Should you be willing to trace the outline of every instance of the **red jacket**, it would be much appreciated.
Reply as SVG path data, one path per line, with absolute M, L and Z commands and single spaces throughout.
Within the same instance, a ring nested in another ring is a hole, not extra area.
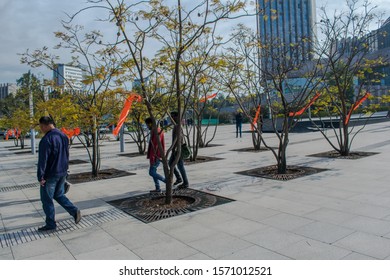
M 155 135 L 154 131 L 152 129 L 151 131 L 151 135 L 148 148 L 147 154 L 147 158 L 150 159 L 150 163 L 153 164 L 154 164 L 157 159 L 161 159 L 162 157 L 162 155 L 165 151 L 165 146 L 164 135 L 163 131 L 159 128 L 157 128 L 158 130 L 158 135 Z M 163 149 L 162 154 L 158 146 L 158 136 L 160 137 L 160 141 Z

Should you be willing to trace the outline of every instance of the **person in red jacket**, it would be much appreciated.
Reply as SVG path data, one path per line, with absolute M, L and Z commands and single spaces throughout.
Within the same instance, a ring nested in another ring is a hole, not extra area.
M 165 151 L 165 147 L 164 134 L 162 130 L 157 126 L 157 134 L 155 134 L 152 128 L 153 126 L 153 119 L 149 117 L 145 120 L 145 124 L 146 124 L 151 133 L 150 139 L 148 147 L 147 156 L 150 162 L 149 175 L 153 178 L 155 185 L 155 190 L 150 192 L 161 192 L 161 187 L 160 189 L 159 181 L 166 182 L 166 178 L 157 173 L 157 169 L 160 163 L 162 156 Z M 158 142 L 159 140 L 162 146 L 162 152 L 159 148 Z

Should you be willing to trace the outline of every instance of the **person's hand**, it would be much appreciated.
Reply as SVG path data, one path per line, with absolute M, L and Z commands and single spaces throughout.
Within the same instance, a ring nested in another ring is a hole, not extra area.
M 42 188 L 45 184 L 46 182 L 46 180 L 45 179 L 41 179 L 40 184 Z

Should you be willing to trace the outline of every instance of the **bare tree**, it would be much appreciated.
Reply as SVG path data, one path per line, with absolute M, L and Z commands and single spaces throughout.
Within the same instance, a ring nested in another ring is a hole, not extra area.
M 204 36 L 206 30 L 222 21 L 243 16 L 248 14 L 246 1 L 236 0 L 225 3 L 218 1 L 205 0 L 183 4 L 181 0 L 169 1 L 139 1 L 129 5 L 123 0 L 118 1 L 108 0 L 88 1 L 93 9 L 103 9 L 108 11 L 108 22 L 115 24 L 120 38 L 116 46 L 125 46 L 129 56 L 128 64 L 122 66 L 140 82 L 140 91 L 150 116 L 156 120 L 154 109 L 155 104 L 147 85 L 148 77 L 154 74 L 159 75 L 163 74 L 151 68 L 148 57 L 146 47 L 161 45 L 161 49 L 169 52 L 172 59 L 167 67 L 172 67 L 173 76 L 165 91 L 167 94 L 171 94 L 176 103 L 175 108 L 179 115 L 178 124 L 179 128 L 175 143 L 169 148 L 162 158 L 165 176 L 167 180 L 166 185 L 166 203 L 170 204 L 172 200 L 172 183 L 174 167 L 179 159 L 179 155 L 175 157 L 175 161 L 168 165 L 168 156 L 170 152 L 180 155 L 181 151 L 182 132 L 181 123 L 183 117 L 184 87 L 182 78 L 183 72 L 182 66 L 183 56 L 195 42 Z M 153 130 L 157 133 L 156 121 Z M 162 146 L 160 142 L 158 147 L 162 152 Z
M 229 91 L 233 93 L 239 106 L 251 123 L 251 133 L 253 146 L 255 150 L 260 150 L 262 139 L 262 115 L 264 115 L 264 107 L 262 104 L 264 97 L 264 92 L 261 83 L 261 74 L 259 48 L 257 35 L 249 28 L 244 25 L 239 24 L 232 35 L 233 39 L 233 46 L 228 48 L 224 59 L 228 62 L 230 69 L 234 69 L 234 75 L 233 72 L 228 80 L 225 79 L 226 75 L 224 74 L 221 76 L 222 80 L 222 84 L 226 84 Z M 230 84 L 229 80 L 234 83 L 234 87 Z M 222 66 L 227 62 L 221 61 Z M 257 111 L 259 115 L 256 119 L 256 116 Z
M 308 63 L 298 59 L 302 55 L 303 49 L 300 43 L 287 45 L 279 39 L 269 40 L 267 44 L 260 44 L 249 28 L 240 27 L 235 35 L 237 48 L 230 48 L 226 54 L 226 71 L 220 76 L 223 83 L 235 96 L 240 106 L 251 121 L 255 118 L 243 104 L 242 95 L 253 94 L 259 104 L 266 104 L 269 110 L 272 126 L 278 140 L 278 147 L 274 148 L 265 143 L 264 139 L 260 138 L 265 147 L 271 151 L 277 161 L 277 174 L 284 174 L 288 171 L 287 158 L 287 150 L 290 132 L 296 124 L 301 115 L 294 112 L 305 106 L 314 93 L 321 80 L 319 76 L 321 67 L 319 60 Z M 260 50 L 257 57 L 246 50 L 253 45 Z M 261 135 L 261 120 L 258 119 L 254 126 L 258 134 Z
M 325 116 L 328 118 L 326 127 L 330 127 L 334 132 L 328 135 L 324 127 L 320 129 L 322 134 L 335 151 L 344 156 L 349 155 L 352 143 L 357 134 L 365 127 L 356 127 L 351 123 L 350 118 L 353 112 L 368 96 L 368 90 L 369 86 L 373 80 L 378 78 L 378 73 L 374 73 L 374 68 L 384 64 L 385 62 L 382 57 L 374 57 L 370 56 L 371 41 L 373 42 L 378 34 L 369 30 L 375 18 L 375 7 L 369 1 L 353 0 L 348 0 L 346 3 L 348 7 L 346 11 L 334 12 L 333 14 L 329 14 L 325 6 L 321 8 L 322 13 L 319 28 L 324 39 L 320 43 L 317 50 L 322 54 L 324 71 L 323 91 L 322 103 L 318 105 L 317 109 L 320 113 L 325 111 Z M 334 140 L 331 139 L 331 135 L 335 136 Z
M 102 44 L 103 36 L 97 31 L 92 31 L 84 33 L 84 27 L 77 25 L 71 25 L 63 22 L 64 31 L 55 32 L 55 36 L 60 39 L 60 43 L 55 48 L 68 49 L 70 53 L 74 54 L 71 64 L 79 67 L 83 69 L 85 73 L 83 81 L 85 88 L 76 87 L 74 81 L 65 78 L 65 86 L 58 90 L 63 91 L 69 91 L 75 99 L 75 101 L 80 109 L 79 115 L 81 118 L 79 124 L 84 127 L 84 132 L 87 137 L 85 142 L 80 139 L 86 148 L 92 167 L 92 175 L 96 177 L 99 173 L 100 165 L 99 132 L 99 125 L 104 122 L 103 116 L 112 113 L 113 109 L 119 104 L 116 95 L 122 93 L 121 89 L 114 89 L 116 79 L 122 73 L 115 55 L 119 51 L 113 46 Z M 58 58 L 60 57 L 50 54 L 47 47 L 30 52 L 29 50 L 22 54 L 21 62 L 29 65 L 33 67 L 39 67 L 44 66 L 52 70 L 56 70 Z M 87 144 L 90 135 L 91 145 Z

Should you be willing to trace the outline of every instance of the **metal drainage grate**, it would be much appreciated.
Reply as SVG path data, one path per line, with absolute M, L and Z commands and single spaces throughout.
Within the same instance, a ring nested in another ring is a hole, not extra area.
M 37 183 L 31 183 L 20 185 L 12 186 L 8 187 L 4 187 L 0 188 L 0 192 L 6 192 L 18 190 L 30 188 L 34 188 L 39 187 L 39 182 L 35 182 Z
M 145 223 L 148 223 L 172 217 L 215 206 L 230 202 L 235 200 L 218 196 L 204 192 L 188 188 L 185 189 L 175 190 L 172 197 L 187 201 L 183 205 L 167 207 L 163 203 L 159 205 L 150 206 L 151 202 L 165 197 L 165 193 L 163 192 L 159 194 L 145 194 L 137 196 L 125 198 L 106 202 L 120 209 L 126 213 L 136 218 Z
M 113 208 L 105 211 L 93 214 L 83 216 L 80 222 L 76 226 L 72 218 L 64 220 L 57 222 L 57 231 L 39 232 L 36 227 L 24 229 L 19 231 L 8 233 L 0 234 L 0 244 L 2 248 L 14 246 L 25 243 L 48 237 L 58 235 L 67 232 L 73 231 L 79 229 L 86 228 L 91 226 L 117 220 L 128 216 L 121 211 L 117 209 Z
M 325 152 L 316 154 L 308 155 L 311 157 L 321 157 L 330 158 L 335 159 L 333 158 L 340 159 L 358 159 L 374 155 L 379 154 L 375 152 L 367 152 L 355 151 L 351 151 L 349 155 L 348 156 L 344 156 L 340 155 L 340 153 L 336 151 L 327 151 L 329 152 Z
M 327 171 L 329 169 L 323 169 L 311 167 L 301 166 L 297 166 L 291 165 L 287 166 L 287 174 L 277 174 L 278 169 L 276 165 L 271 165 L 273 166 L 268 166 L 234 173 L 237 174 L 258 177 L 276 180 L 285 181 L 298 178 L 305 176 L 312 175 L 323 171 Z

